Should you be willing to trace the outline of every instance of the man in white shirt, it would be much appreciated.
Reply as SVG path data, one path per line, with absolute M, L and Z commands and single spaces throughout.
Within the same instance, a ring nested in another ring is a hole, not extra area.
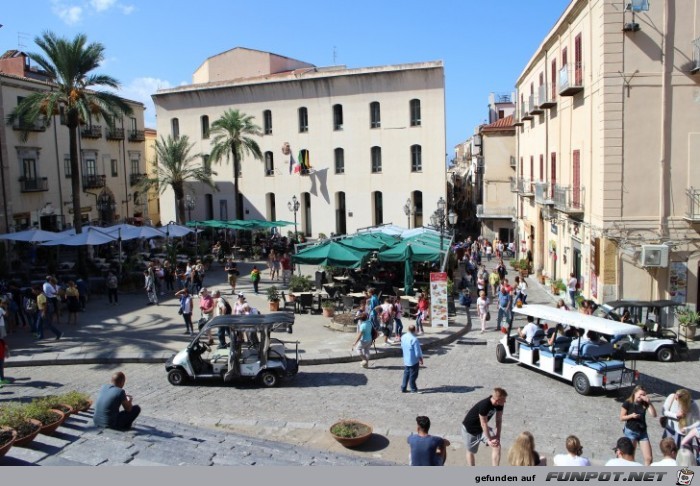
M 625 436 L 618 439 L 616 446 L 612 449 L 616 452 L 616 458 L 609 460 L 604 466 L 643 466 L 643 464 L 634 461 L 635 448 L 631 440 Z
M 678 448 L 675 441 L 672 437 L 666 437 L 660 441 L 659 445 L 660 449 L 663 454 L 663 459 L 659 461 L 651 463 L 650 466 L 677 466 L 676 457 L 678 452 Z
M 534 318 L 531 316 L 527 316 L 527 325 L 523 328 L 519 329 L 519 333 L 520 337 L 525 339 L 528 344 L 532 344 L 534 337 L 536 333 L 541 328 L 536 324 L 534 322 Z
M 572 272 L 569 280 L 567 286 L 568 293 L 571 301 L 571 306 L 574 310 L 576 307 L 575 298 L 578 281 L 577 280 L 574 273 Z

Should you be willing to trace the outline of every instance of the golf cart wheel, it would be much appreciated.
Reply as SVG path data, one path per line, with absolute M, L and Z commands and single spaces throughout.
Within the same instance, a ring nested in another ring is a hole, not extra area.
M 590 382 L 586 375 L 580 372 L 574 375 L 572 380 L 574 388 L 579 394 L 584 395 L 588 395 L 591 389 Z
M 507 358 L 507 355 L 506 350 L 504 345 L 499 343 L 497 346 L 496 350 L 496 354 L 497 360 L 499 363 L 505 363 Z
M 169 383 L 175 386 L 179 386 L 183 384 L 186 380 L 186 376 L 183 370 L 176 368 L 169 371 L 167 376 Z
M 271 371 L 265 370 L 260 375 L 260 380 L 262 384 L 266 387 L 275 387 L 278 383 L 278 378 L 277 374 Z
M 663 347 L 659 349 L 658 349 L 656 353 L 656 354 L 658 361 L 665 362 L 669 362 L 673 361 L 674 357 L 674 353 L 672 348 L 667 347 Z

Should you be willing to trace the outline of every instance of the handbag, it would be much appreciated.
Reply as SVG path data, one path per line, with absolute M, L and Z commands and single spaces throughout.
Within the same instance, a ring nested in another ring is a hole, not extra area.
M 668 424 L 668 417 L 664 416 L 660 416 L 662 417 L 659 417 L 659 423 L 662 428 L 667 428 Z
M 180 315 L 183 315 L 183 310 L 181 307 L 178 311 L 179 316 Z
M 491 318 L 490 311 L 487 311 L 485 319 L 485 321 L 489 322 Z

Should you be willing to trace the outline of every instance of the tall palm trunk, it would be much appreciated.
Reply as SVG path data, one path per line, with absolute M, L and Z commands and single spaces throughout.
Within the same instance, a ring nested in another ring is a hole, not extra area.
M 185 208 L 184 187 L 180 186 L 173 185 L 173 189 L 175 196 L 177 207 L 177 219 L 179 224 L 183 224 L 186 222 L 185 213 Z
M 243 211 L 240 194 L 239 187 L 239 167 L 240 163 L 238 153 L 234 144 L 232 144 L 233 161 L 234 177 L 234 202 L 236 209 L 236 219 L 241 220 L 243 219 Z
M 71 171 L 71 184 L 72 196 L 73 218 L 73 225 L 75 230 L 78 234 L 82 232 L 81 205 L 80 195 L 81 185 L 81 177 L 78 154 L 78 145 L 77 141 L 79 124 L 78 112 L 69 114 L 68 126 L 69 132 L 69 148 Z

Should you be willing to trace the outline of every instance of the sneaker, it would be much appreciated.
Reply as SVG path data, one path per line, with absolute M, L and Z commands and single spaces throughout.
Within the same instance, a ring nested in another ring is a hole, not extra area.
M 185 331 L 184 333 L 185 335 L 192 334 L 191 331 Z
M 422 394 L 422 391 L 420 390 L 411 390 L 410 393 L 415 394 Z

